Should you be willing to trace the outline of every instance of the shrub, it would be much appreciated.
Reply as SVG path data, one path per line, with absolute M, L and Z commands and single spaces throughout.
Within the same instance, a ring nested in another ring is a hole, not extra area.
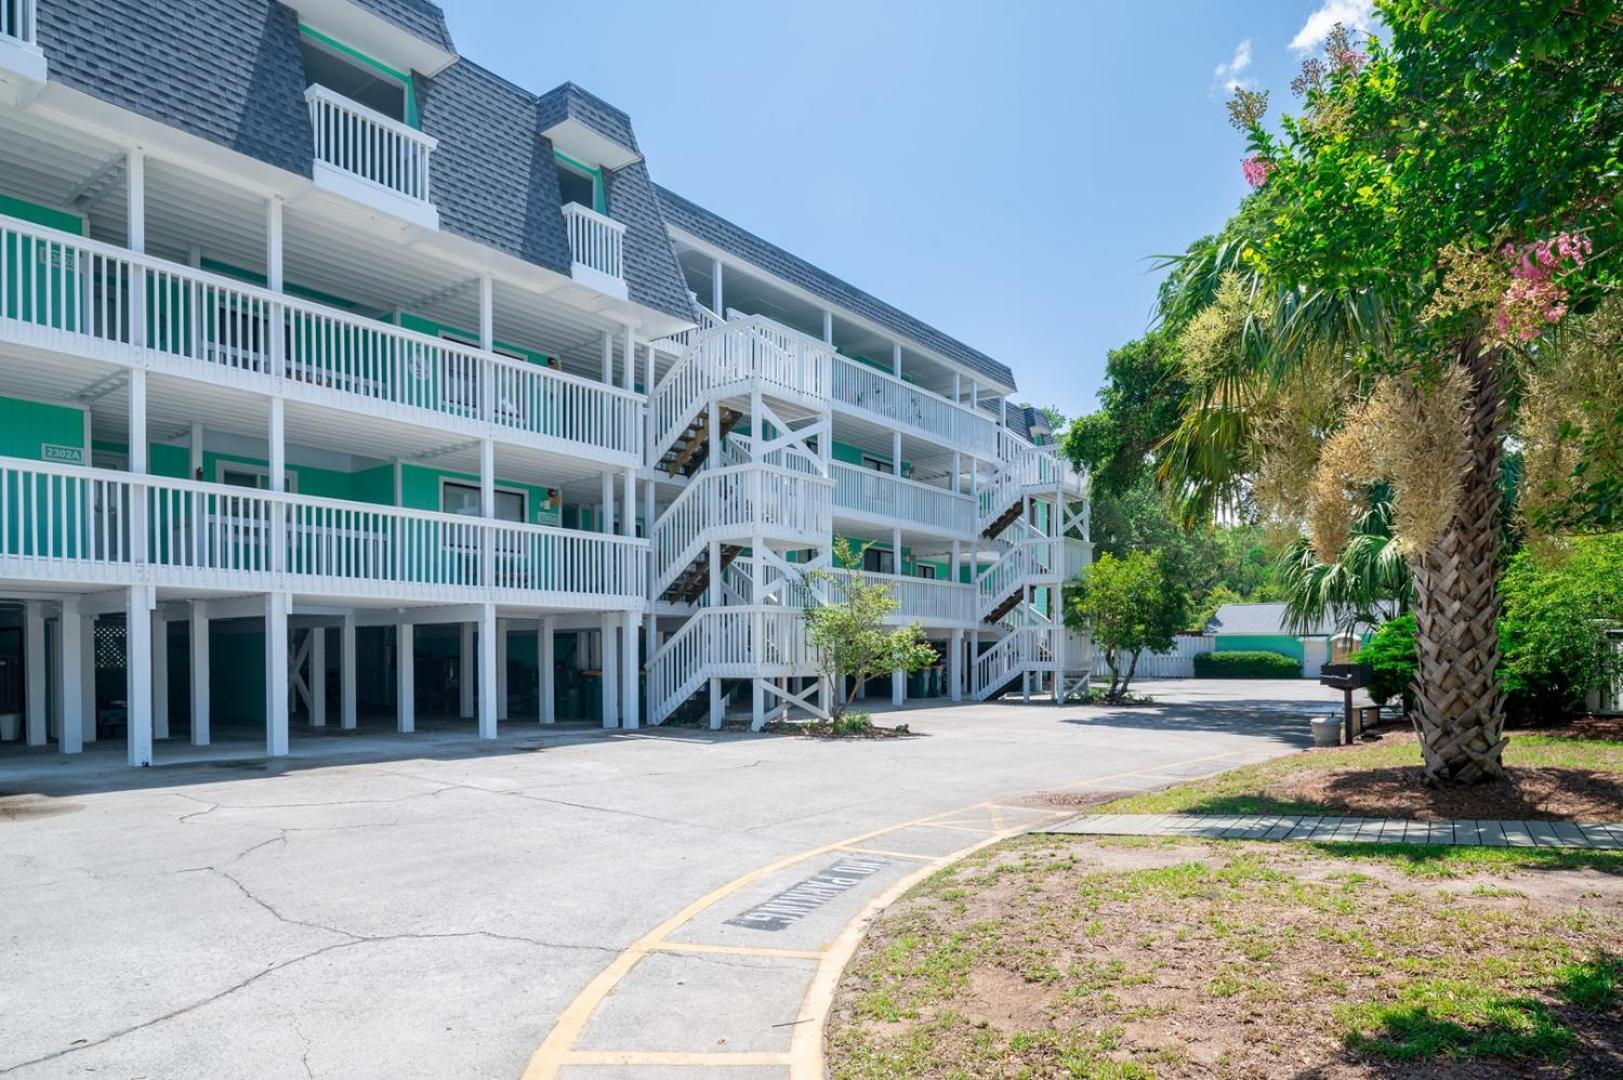
M 1368 689 L 1371 699 L 1382 706 L 1394 698 L 1401 697 L 1405 710 L 1411 710 L 1414 704 L 1412 682 L 1417 665 L 1415 637 L 1416 628 L 1415 617 L 1411 614 L 1397 617 L 1382 624 L 1368 642 L 1359 649 L 1352 658 L 1355 662 L 1369 665 L 1373 671 L 1373 677 Z
M 1604 630 L 1623 621 L 1623 532 L 1570 538 L 1555 549 L 1528 549 L 1516 554 L 1501 583 L 1503 606 L 1499 627 L 1507 715 L 1530 723 L 1551 720 L 1581 707 L 1586 692 L 1610 676 L 1615 659 L 1604 647 Z
M 1277 652 L 1264 651 L 1236 650 L 1232 651 L 1195 654 L 1193 659 L 1194 673 L 1198 678 L 1300 678 L 1302 673 L 1301 661 Z
M 872 733 L 874 725 L 870 715 L 861 713 L 842 713 L 834 718 L 831 724 L 831 733 L 837 736 L 866 735 Z

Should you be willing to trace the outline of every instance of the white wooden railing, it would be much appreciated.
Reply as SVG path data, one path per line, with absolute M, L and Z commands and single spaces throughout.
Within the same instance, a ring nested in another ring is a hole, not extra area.
M 623 243 L 625 228 L 623 224 L 578 203 L 564 204 L 562 210 L 573 261 L 616 280 L 624 280 Z
M 659 594 L 687 567 L 711 538 L 745 540 L 758 530 L 779 539 L 818 545 L 826 543 L 831 529 L 832 484 L 825 479 L 771 466 L 754 464 L 704 470 L 680 493 L 656 523 L 652 540 L 655 559 L 655 594 Z
M 985 618 L 1014 592 L 1036 579 L 1046 582 L 1055 577 L 1059 540 L 1038 537 L 1024 540 L 1009 547 L 997 560 L 981 570 L 976 579 L 976 586 L 980 617 Z
M 664 349 L 668 352 L 681 352 L 686 350 L 692 343 L 697 334 L 721 324 L 723 320 L 720 316 L 698 301 L 690 291 L 690 295 L 697 318 L 697 323 L 695 327 L 657 340 L 652 343 L 655 347 Z
M 0 0 L 0 37 L 9 38 L 30 46 L 36 43 L 35 27 L 35 0 Z
M 902 521 L 912 526 L 966 536 L 975 532 L 975 503 L 971 498 L 918 482 L 869 469 L 834 463 L 829 471 L 835 482 L 834 504 L 837 508 L 866 516 Z
M 985 459 L 993 459 L 998 447 L 998 427 L 990 418 L 866 365 L 841 356 L 834 362 L 833 401 L 851 407 L 889 424 L 902 424 Z
M 12 219 L 0 221 L 0 332 L 12 341 L 80 352 L 128 364 L 133 349 L 197 364 L 179 374 L 251 384 L 268 392 L 332 395 L 331 405 L 375 412 L 382 406 L 488 423 L 511 435 L 566 440 L 642 460 L 641 397 L 628 391 L 337 310 L 216 275 Z
M 305 92 L 314 139 L 316 161 L 420 203 L 431 204 L 430 163 L 436 140 L 407 125 L 371 109 L 324 86 L 312 85 Z
M 975 586 L 940 580 L 901 575 L 861 572 L 862 579 L 866 584 L 886 586 L 899 605 L 889 621 L 906 623 L 917 620 L 930 625 L 967 625 L 976 622 Z M 854 572 L 844 569 L 829 570 L 829 603 L 838 603 L 846 600 L 846 590 Z
M 660 724 L 712 678 L 771 678 L 784 675 L 814 675 L 817 659 L 806 638 L 803 613 L 797 610 L 767 607 L 727 607 L 702 610 L 665 641 L 648 662 L 648 684 L 651 723 Z
M 977 700 L 986 700 L 1008 684 L 1011 679 L 1025 671 L 1054 666 L 1055 640 L 1059 631 L 1051 627 L 1029 627 L 1013 631 L 976 657 L 974 668 L 974 695 Z
M 647 542 L 635 539 L 371 504 L 322 499 L 153 476 L 0 457 L 0 564 L 5 575 L 48 581 L 79 580 L 282 588 L 391 597 L 442 596 L 459 591 L 483 599 L 505 594 L 546 595 L 548 601 L 641 606 L 645 601 Z
M 752 316 L 728 321 L 695 333 L 687 351 L 653 390 L 649 404 L 654 414 L 655 448 L 651 456 L 656 460 L 670 447 L 703 408 L 711 389 L 753 379 L 761 380 L 767 393 L 778 391 L 794 397 L 827 400 L 832 374 L 833 348 L 810 337 L 786 329 L 764 317 Z
M 979 527 L 984 530 L 1030 489 L 1057 482 L 1062 468 L 1052 447 L 1038 447 L 1007 431 L 1001 431 L 999 443 L 1001 465 L 990 482 L 978 491 Z

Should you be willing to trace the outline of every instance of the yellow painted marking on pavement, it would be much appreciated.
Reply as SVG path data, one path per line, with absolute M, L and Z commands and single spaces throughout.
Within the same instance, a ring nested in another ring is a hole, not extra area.
M 782 1052 L 674 1052 L 652 1051 L 570 1051 L 561 1064 L 608 1066 L 684 1066 L 710 1068 L 723 1066 L 740 1067 L 790 1066 L 790 1054 Z
M 795 949 L 724 945 L 716 944 L 666 941 L 651 946 L 652 951 L 679 953 L 717 954 L 777 958 L 820 960 L 823 951 L 815 949 Z
M 923 822 L 910 827 L 921 828 L 947 829 L 982 834 L 987 834 L 999 831 L 983 827 L 979 827 L 947 822 Z
M 993 826 L 996 830 L 1001 831 L 1007 827 L 999 808 L 994 804 L 987 804 L 986 809 L 987 814 L 990 819 Z
M 1075 810 L 1050 811 L 1017 826 L 998 831 L 944 823 L 940 820 L 1003 804 L 987 801 L 895 824 L 780 858 L 727 882 L 682 908 L 619 953 L 560 1014 L 551 1031 L 527 1064 L 522 1080 L 555 1080 L 564 1064 L 623 1065 L 788 1066 L 792 1080 L 822 1080 L 825 1074 L 823 1062 L 823 1029 L 840 975 L 874 916 L 914 885 L 936 871 L 1001 840 L 1030 830 L 1036 824 L 1074 816 Z M 806 995 L 788 1053 L 700 1053 L 641 1051 L 580 1051 L 573 1047 L 599 1006 L 644 957 L 665 947 L 667 937 L 700 913 L 761 879 L 819 856 L 859 847 L 870 840 L 914 827 L 939 827 L 981 834 L 984 838 L 957 852 L 923 861 L 916 870 L 898 879 L 849 922 L 822 955 Z M 1064 790 L 1160 770 L 1239 756 L 1245 751 L 1233 751 L 1097 778 L 1056 789 Z
M 903 852 L 866 847 L 844 846 L 840 850 L 851 853 L 877 857 L 905 859 L 926 862 L 934 860 L 937 856 L 925 854 Z

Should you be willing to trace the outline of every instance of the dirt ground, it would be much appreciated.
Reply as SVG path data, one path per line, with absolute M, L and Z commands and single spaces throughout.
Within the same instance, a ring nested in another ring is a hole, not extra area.
M 1293 845 L 1030 837 L 994 848 L 928 881 L 881 917 L 843 980 L 828 1034 L 834 1073 L 839 1078 L 916 1077 L 1424 1077 L 1623 1076 L 1623 1020 L 1617 995 L 1623 964 L 1623 858 L 1576 869 L 1526 869 L 1511 856 L 1457 863 L 1441 849 L 1386 855 Z

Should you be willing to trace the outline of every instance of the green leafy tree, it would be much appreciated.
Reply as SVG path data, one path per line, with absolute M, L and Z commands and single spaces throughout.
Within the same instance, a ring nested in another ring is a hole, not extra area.
M 937 657 L 918 623 L 894 629 L 885 622 L 900 606 L 888 585 L 867 582 L 861 571 L 861 558 L 842 536 L 834 542 L 834 560 L 849 573 L 837 586 L 841 596 L 837 601 L 808 608 L 805 613 L 808 640 L 818 655 L 819 674 L 828 687 L 833 721 L 840 725 L 865 679 L 898 671 L 910 673 L 935 664 Z M 848 676 L 855 680 L 849 693 L 844 693 L 840 682 Z M 834 576 L 825 571 L 813 573 L 832 585 Z
M 1377 704 L 1384 705 L 1394 698 L 1401 698 L 1406 711 L 1414 707 L 1412 684 L 1418 664 L 1415 640 L 1415 618 L 1411 615 L 1402 615 L 1383 623 L 1353 657 L 1356 662 L 1370 665 L 1373 678 L 1367 690 Z
M 1606 631 L 1623 625 L 1623 532 L 1573 538 L 1557 546 L 1537 546 L 1516 554 L 1503 580 L 1504 605 L 1500 634 L 1504 649 L 1503 671 L 1512 715 L 1533 722 L 1546 721 L 1581 707 L 1586 692 L 1616 675 L 1618 655 L 1607 646 Z
M 1504 510 L 1501 478 L 1511 399 L 1540 343 L 1569 317 L 1586 314 L 1620 282 L 1618 163 L 1623 157 L 1623 45 L 1618 4 L 1609 0 L 1522 0 L 1514 4 L 1443 4 L 1430 0 L 1379 0 L 1391 45 L 1336 34 L 1297 82 L 1304 108 L 1272 131 L 1263 124 L 1266 96 L 1244 90 L 1230 103 L 1230 117 L 1250 140 L 1244 175 L 1256 189 L 1224 233 L 1176 268 L 1175 314 L 1188 322 L 1180 341 L 1196 391 L 1162 457 L 1162 480 L 1192 507 L 1292 490 L 1270 479 L 1295 476 L 1313 546 L 1326 563 L 1338 555 L 1375 485 L 1391 485 L 1394 538 L 1412 573 L 1417 646 L 1416 712 L 1427 779 L 1470 783 L 1502 773 L 1504 692 L 1497 627 Z M 1339 417 L 1286 406 L 1340 403 Z
M 1158 554 L 1138 550 L 1119 557 L 1109 554 L 1100 555 L 1065 592 L 1065 625 L 1089 633 L 1096 649 L 1102 652 L 1112 675 L 1107 697 L 1116 700 L 1126 695 L 1142 651 L 1164 651 L 1171 648 L 1176 634 L 1188 619 L 1188 600 L 1185 588 L 1167 573 Z
M 1181 402 L 1187 388 L 1179 360 L 1176 339 L 1169 330 L 1159 329 L 1107 353 L 1105 379 L 1099 394 L 1101 410 L 1076 419 L 1065 432 L 1064 449 L 1074 463 L 1089 470 L 1095 499 L 1108 499 L 1125 495 L 1147 474 L 1154 449 L 1178 426 Z

